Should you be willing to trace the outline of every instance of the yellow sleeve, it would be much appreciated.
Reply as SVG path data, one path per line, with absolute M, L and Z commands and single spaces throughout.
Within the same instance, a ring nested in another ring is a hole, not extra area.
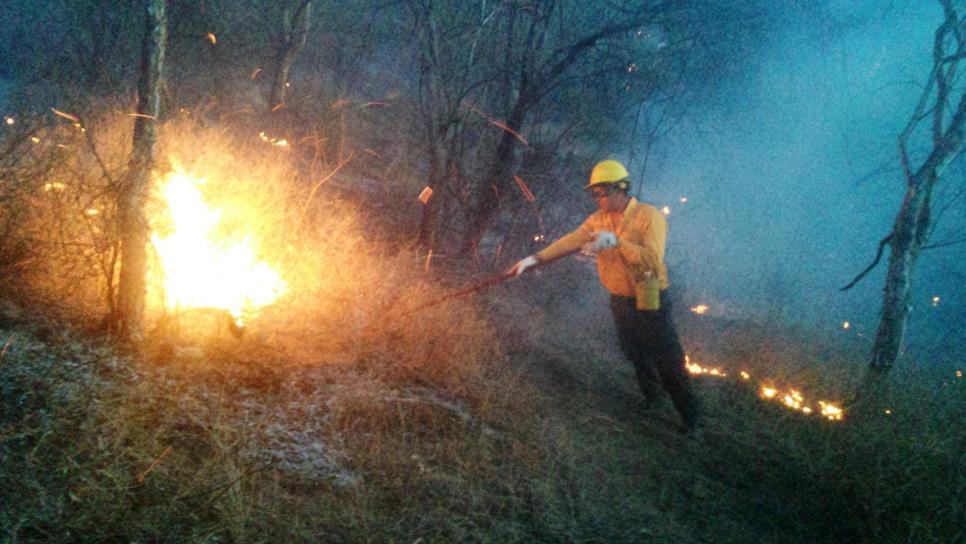
M 540 262 L 554 259 L 577 249 L 593 240 L 593 229 L 588 223 L 589 220 L 585 220 L 578 228 L 560 238 L 536 254 L 537 258 Z
M 654 208 L 646 205 L 640 207 L 638 212 L 619 238 L 618 248 L 626 262 L 633 268 L 637 268 L 643 272 L 651 272 L 655 278 L 659 276 L 664 256 L 667 232 L 667 223 L 663 216 Z

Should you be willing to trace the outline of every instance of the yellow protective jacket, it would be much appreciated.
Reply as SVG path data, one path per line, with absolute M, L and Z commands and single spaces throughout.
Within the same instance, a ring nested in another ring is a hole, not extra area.
M 664 259 L 667 229 L 667 223 L 664 217 L 654 206 L 638 202 L 635 198 L 631 198 L 623 213 L 610 213 L 599 210 L 588 217 L 579 227 L 536 254 L 539 261 L 552 259 L 581 247 L 592 241 L 594 233 L 604 230 L 615 232 L 618 239 L 618 247 L 598 252 L 597 265 L 600 281 L 607 290 L 616 295 L 634 297 L 635 285 L 649 277 L 658 277 L 661 290 L 668 288 L 668 278 Z

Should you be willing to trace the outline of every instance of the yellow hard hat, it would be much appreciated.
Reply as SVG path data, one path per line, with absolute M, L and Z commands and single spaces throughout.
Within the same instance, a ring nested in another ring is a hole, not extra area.
M 624 180 L 630 175 L 622 163 L 615 160 L 605 160 L 596 164 L 591 173 L 590 178 L 590 183 L 584 187 L 589 188 L 596 185 L 616 183 Z

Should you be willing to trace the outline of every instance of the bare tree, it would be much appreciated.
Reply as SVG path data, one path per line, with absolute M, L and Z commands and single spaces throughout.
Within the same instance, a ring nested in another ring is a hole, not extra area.
M 434 193 L 423 206 L 419 232 L 419 243 L 423 249 L 432 252 L 437 249 L 440 218 L 444 201 L 454 193 L 453 178 L 459 171 L 457 154 L 471 111 L 465 107 L 464 100 L 490 76 L 480 68 L 484 57 L 480 54 L 481 42 L 486 41 L 492 29 L 494 19 L 504 7 L 499 2 L 491 6 L 484 2 L 478 5 L 461 1 L 409 0 L 406 5 L 410 17 L 419 60 L 419 102 L 425 135 L 423 140 L 429 160 L 428 186 Z
M 121 248 L 121 262 L 117 312 L 115 330 L 122 339 L 136 341 L 140 338 L 145 300 L 146 250 L 149 233 L 149 226 L 144 211 L 150 185 L 151 173 L 155 160 L 156 122 L 160 114 L 167 32 L 166 0 L 145 0 L 145 33 L 143 39 L 138 95 L 137 113 L 135 120 L 132 154 L 127 175 L 118 188 L 117 198 L 118 220 Z
M 843 289 L 851 288 L 877 265 L 887 245 L 891 251 L 885 280 L 882 313 L 873 348 L 870 365 L 872 376 L 882 376 L 894 366 L 900 351 L 910 310 L 910 298 L 916 264 L 932 233 L 936 217 L 932 210 L 935 189 L 947 168 L 962 152 L 966 132 L 966 89 L 956 85 L 958 63 L 966 57 L 966 20 L 961 3 L 950 0 L 940 0 L 945 19 L 935 32 L 933 46 L 933 65 L 928 81 L 908 122 L 898 138 L 899 158 L 905 186 L 905 194 L 891 232 L 881 240 L 875 260 Z M 910 144 L 915 142 L 918 129 L 928 131 L 929 141 L 926 152 L 920 157 L 911 157 Z
M 276 54 L 269 104 L 269 108 L 276 109 L 284 104 L 290 69 L 295 59 L 305 46 L 310 26 L 312 6 L 312 0 L 299 0 L 291 4 L 287 4 L 283 10 L 283 30 L 281 38 L 281 43 Z

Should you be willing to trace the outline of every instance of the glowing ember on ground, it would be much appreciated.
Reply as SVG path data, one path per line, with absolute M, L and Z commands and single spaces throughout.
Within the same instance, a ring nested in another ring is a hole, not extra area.
M 800 412 L 806 415 L 811 415 L 815 410 L 809 405 L 808 405 L 802 393 L 794 389 L 788 389 L 786 393 L 780 394 L 778 389 L 770 386 L 762 386 L 760 392 L 761 396 L 766 400 L 777 400 L 788 409 Z M 818 401 L 821 415 L 827 419 L 835 421 L 841 421 L 844 417 L 844 411 L 840 408 L 833 404 L 825 401 Z
M 713 367 L 704 367 L 695 363 L 691 363 L 689 357 L 685 356 L 686 369 L 692 374 L 697 374 L 695 375 L 704 374 L 720 377 L 725 377 L 728 375 L 722 369 Z
M 7 125 L 11 125 L 15 124 L 15 119 L 11 117 L 5 117 L 5 121 Z
M 788 394 L 783 397 L 783 403 L 788 407 L 793 409 L 800 410 L 803 408 L 804 399 L 799 392 L 794 390 L 790 390 Z
M 707 305 L 703 304 L 698 304 L 700 305 L 695 306 L 690 309 L 693 313 L 700 315 L 705 314 L 709 308 Z
M 780 393 L 779 389 L 771 385 L 761 384 L 759 390 L 760 397 L 765 400 L 777 400 L 786 408 L 800 412 L 806 415 L 810 415 L 815 411 L 806 401 L 803 394 L 797 390 L 790 388 L 784 393 Z M 706 367 L 691 362 L 690 357 L 685 355 L 685 365 L 688 372 L 693 375 L 703 375 L 724 378 L 728 377 L 728 373 L 721 368 L 711 367 Z M 830 420 L 838 421 L 844 419 L 844 411 L 833 404 L 825 401 L 819 401 L 822 416 Z M 751 375 L 746 371 L 741 371 L 739 375 L 742 381 L 751 381 Z
M 819 401 L 819 405 L 821 406 L 821 415 L 826 418 L 830 420 L 837 421 L 842 420 L 844 416 L 843 410 L 835 405 L 828 403 L 824 401 Z
M 221 217 L 221 210 L 211 208 L 204 200 L 201 189 L 205 181 L 179 172 L 172 172 L 161 181 L 160 192 L 168 207 L 163 228 L 153 224 L 151 240 L 157 253 L 161 271 L 165 304 L 169 309 L 212 308 L 225 310 L 241 325 L 244 319 L 252 317 L 258 309 L 273 302 L 286 291 L 287 285 L 278 272 L 259 259 L 249 237 L 239 240 L 215 236 Z

